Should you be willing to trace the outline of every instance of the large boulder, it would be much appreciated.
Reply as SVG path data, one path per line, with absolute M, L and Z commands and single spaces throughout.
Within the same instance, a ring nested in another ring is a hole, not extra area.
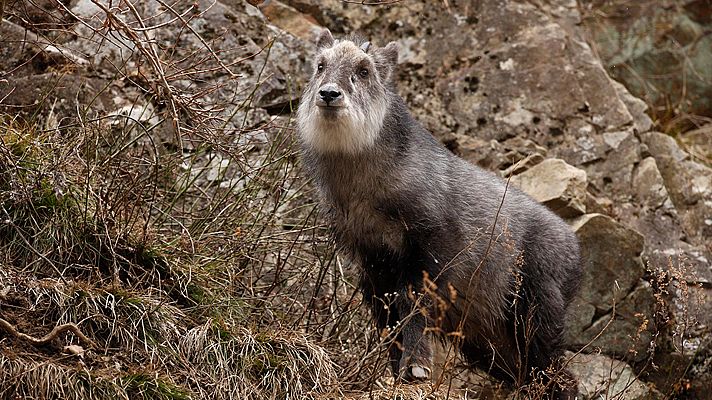
M 580 241 L 584 273 L 581 293 L 579 297 L 587 303 L 595 306 L 597 311 L 607 311 L 629 294 L 643 276 L 645 269 L 640 257 L 644 247 L 644 237 L 637 232 L 626 227 L 607 216 L 599 214 L 587 214 L 572 221 L 572 227 Z
M 634 370 L 627 364 L 600 354 L 576 354 L 568 353 L 568 369 L 578 380 L 579 399 L 608 399 L 631 400 L 649 400 L 665 398 L 661 394 L 652 389 L 638 379 Z
M 708 248 L 712 251 L 712 169 L 700 163 L 691 160 L 688 154 L 680 148 L 673 137 L 657 132 L 650 132 L 640 135 L 650 154 L 655 160 L 668 193 L 680 216 L 685 231 L 691 238 L 707 244 Z
M 634 195 L 639 203 L 644 206 L 653 209 L 657 209 L 663 206 L 663 205 L 668 198 L 668 194 L 662 176 L 658 170 L 655 158 L 651 157 L 647 157 L 640 162 L 633 176 L 633 187 L 635 191 Z
M 641 282 L 634 290 L 603 315 L 595 316 L 591 325 L 586 327 L 572 339 L 571 343 L 577 346 L 585 346 L 588 351 L 600 351 L 632 361 L 641 361 L 652 355 L 656 345 L 655 340 L 656 327 L 655 322 L 655 293 L 648 282 Z
M 570 165 L 560 159 L 547 159 L 527 170 L 511 178 L 511 183 L 518 187 L 538 201 L 542 203 L 563 218 L 574 217 L 585 213 L 586 190 L 587 182 L 586 172 Z
M 567 342 L 576 347 L 597 347 L 609 354 L 630 357 L 636 360 L 644 359 L 650 349 L 654 324 L 654 295 L 650 285 L 641 282 L 645 269 L 640 257 L 644 247 L 644 238 L 637 232 L 628 228 L 609 217 L 599 214 L 586 214 L 572 221 L 572 226 L 580 242 L 584 272 L 581 290 L 570 309 L 570 313 Z

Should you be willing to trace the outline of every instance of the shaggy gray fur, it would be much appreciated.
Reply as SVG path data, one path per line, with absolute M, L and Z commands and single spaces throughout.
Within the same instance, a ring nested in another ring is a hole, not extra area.
M 392 345 L 390 352 L 394 373 L 405 380 L 428 379 L 432 362 L 431 335 L 455 338 L 466 359 L 504 379 L 521 384 L 557 362 L 563 351 L 562 338 L 566 308 L 578 289 L 581 272 L 577 239 L 567 225 L 549 210 L 498 177 L 453 155 L 414 119 L 394 89 L 392 78 L 397 59 L 397 46 L 393 42 L 383 48 L 334 39 L 327 30 L 319 36 L 314 73 L 305 90 L 298 112 L 298 128 L 303 150 L 303 163 L 318 187 L 339 244 L 361 265 L 363 297 L 370 303 L 379 329 L 391 329 L 400 346 Z M 566 389 L 551 389 L 556 398 L 567 398 Z M 334 107 L 332 98 L 326 96 L 336 90 L 341 98 Z

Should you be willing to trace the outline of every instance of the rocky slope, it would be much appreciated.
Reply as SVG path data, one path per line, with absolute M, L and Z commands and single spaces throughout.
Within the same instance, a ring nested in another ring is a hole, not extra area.
M 569 339 L 574 345 L 600 347 L 604 353 L 638 364 L 650 356 L 652 342 L 687 358 L 708 350 L 705 338 L 709 328 L 712 237 L 712 172 L 710 160 L 689 155 L 672 137 L 655 131 L 644 104 L 611 78 L 587 41 L 577 2 L 561 0 L 542 4 L 502 1 L 452 5 L 446 10 L 417 3 L 406 3 L 381 8 L 350 6 L 333 2 L 318 8 L 315 2 L 294 0 L 287 3 L 325 25 L 348 33 L 358 32 L 381 43 L 396 39 L 402 46 L 400 89 L 421 121 L 453 150 L 472 162 L 506 173 L 514 172 L 513 182 L 568 218 L 582 241 L 587 269 L 584 288 L 573 311 Z M 661 311 L 659 290 L 669 290 L 673 307 Z M 646 23 L 635 19 L 630 25 Z

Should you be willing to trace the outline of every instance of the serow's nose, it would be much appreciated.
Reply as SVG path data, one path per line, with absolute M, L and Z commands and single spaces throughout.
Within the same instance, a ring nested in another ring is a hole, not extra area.
M 338 91 L 333 89 L 323 89 L 325 90 L 320 90 L 319 93 L 320 97 L 328 104 L 333 101 L 337 99 L 341 96 L 341 92 Z

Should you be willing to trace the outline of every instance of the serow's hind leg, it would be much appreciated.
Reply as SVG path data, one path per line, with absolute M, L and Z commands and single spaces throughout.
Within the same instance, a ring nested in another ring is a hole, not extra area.
M 560 292 L 553 290 L 548 291 L 546 301 L 539 299 L 532 293 L 537 293 L 525 287 L 523 295 L 520 299 L 519 309 L 515 311 L 515 331 L 517 336 L 518 354 L 525 356 L 519 359 L 519 373 L 518 384 L 526 383 L 543 385 L 544 398 L 557 400 L 574 399 L 577 394 L 577 381 L 564 367 L 562 361 L 564 350 L 563 340 L 565 307 Z

